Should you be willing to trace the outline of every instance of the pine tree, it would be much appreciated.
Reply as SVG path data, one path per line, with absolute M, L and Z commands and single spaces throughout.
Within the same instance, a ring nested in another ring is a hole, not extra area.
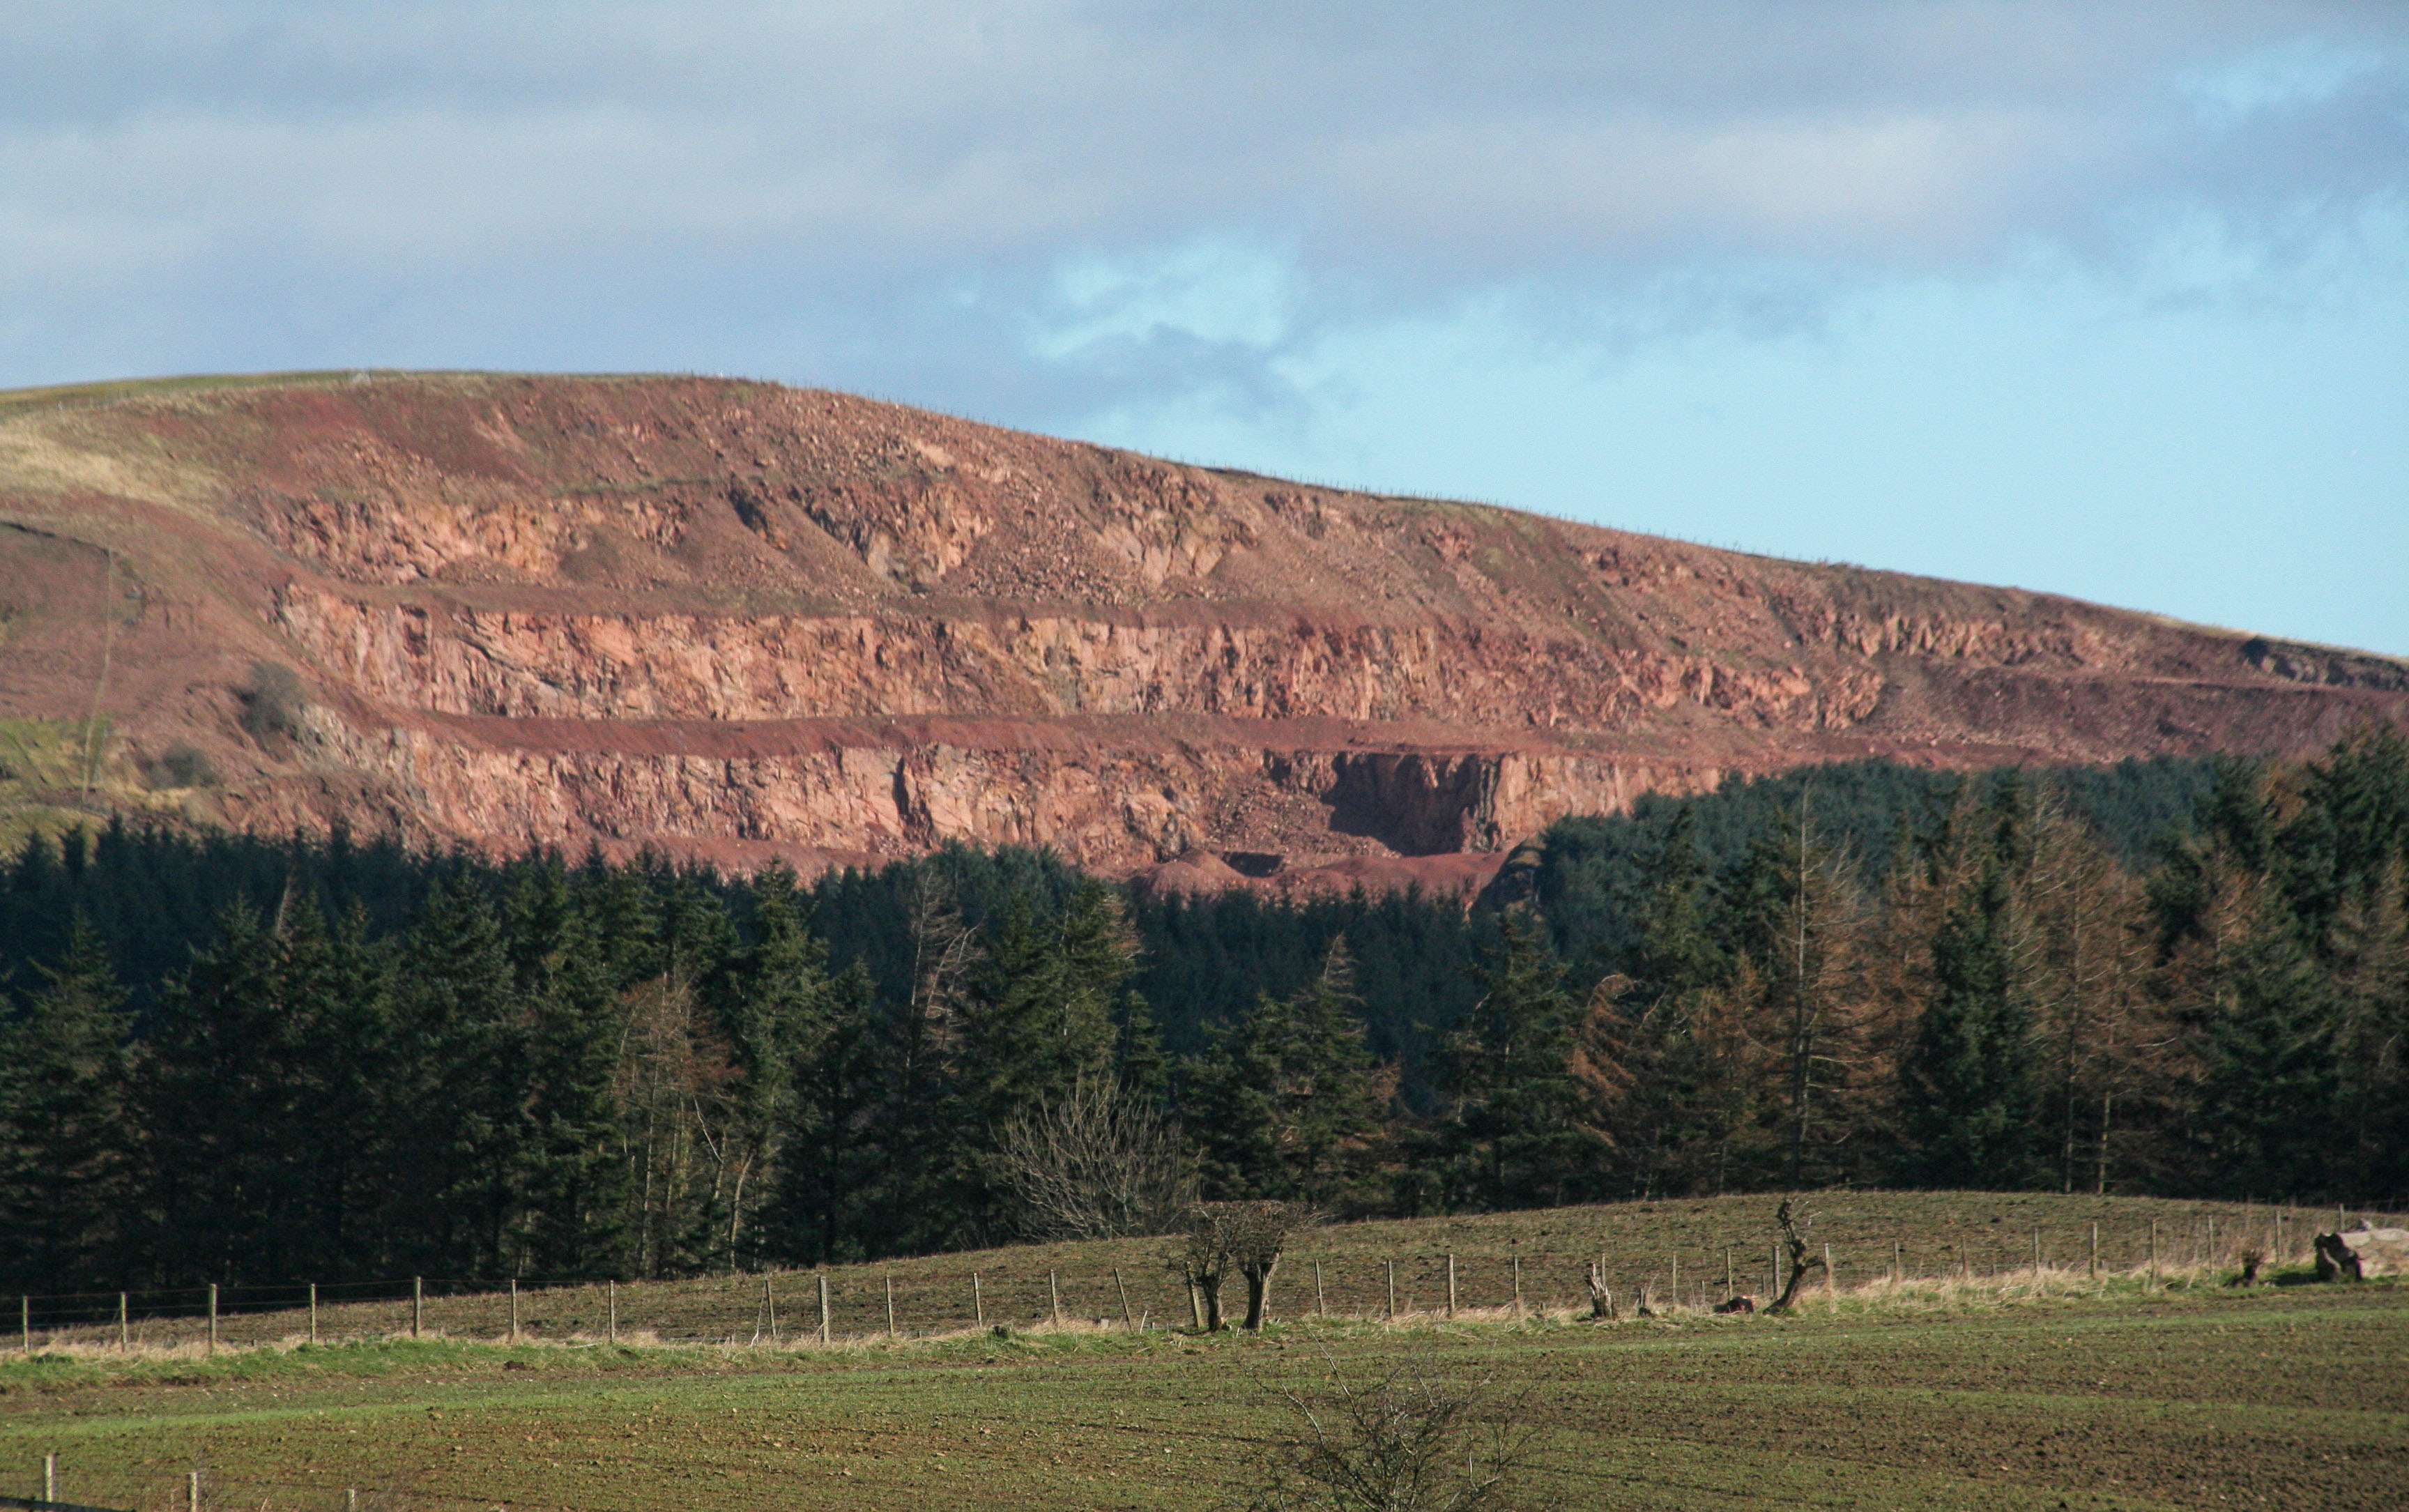
M 98 935 L 78 917 L 60 960 L 39 969 L 43 984 L 26 996 L 21 1015 L 0 1021 L 0 1284 L 29 1291 L 82 1290 L 118 1279 L 125 1211 L 134 1195 L 129 1111 L 131 1020 Z

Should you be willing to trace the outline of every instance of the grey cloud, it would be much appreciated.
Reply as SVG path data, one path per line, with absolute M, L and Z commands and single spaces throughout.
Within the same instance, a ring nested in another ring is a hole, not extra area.
M 1077 256 L 1144 256 L 1214 238 L 1280 249 L 1296 263 L 1291 341 L 1320 323 L 1493 290 L 1714 289 L 1745 304 L 1778 266 L 1792 288 L 1890 269 L 1979 268 L 2040 238 L 2111 265 L 2165 217 L 2206 215 L 2280 252 L 2345 231 L 2371 203 L 2397 203 L 2409 153 L 2407 27 L 2393 11 L 2352 5 L 2012 3 L 1330 5 L 1000 3 L 988 5 L 293 4 L 19 0 L 0 24 L 0 367 L 29 381 L 189 345 L 237 361 L 306 360 L 334 334 L 467 360 L 632 364 L 674 359 L 669 344 L 830 365 L 838 378 L 897 374 L 945 392 L 1047 409 L 1116 385 L 1208 384 L 1266 403 L 1281 338 L 1240 339 L 1144 320 L 1044 358 L 1031 353 L 1067 320 L 1054 275 Z M 2325 96 L 2209 113 L 2176 84 L 2307 39 L 2376 59 Z

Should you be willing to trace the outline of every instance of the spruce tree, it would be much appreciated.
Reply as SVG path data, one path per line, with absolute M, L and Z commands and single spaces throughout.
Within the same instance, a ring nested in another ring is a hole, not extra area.
M 1381 1127 L 1392 1085 L 1365 1046 L 1352 961 L 1343 936 L 1333 938 L 1315 981 L 1285 1000 L 1263 995 L 1241 1019 L 1209 1029 L 1207 1051 L 1189 1062 L 1182 1112 L 1200 1156 L 1205 1194 L 1213 1199 L 1300 1201 L 1345 1210 L 1368 1202 L 1364 1154 Z
M 1931 945 L 1934 999 L 1923 1015 L 1903 1069 L 1901 1099 L 1909 1141 L 1906 1174 L 1925 1186 L 2000 1189 L 2021 1186 L 2028 1174 L 2035 1132 L 2034 1059 L 2031 1010 L 2019 970 L 2019 926 L 2010 888 L 2007 858 L 1994 855 L 1969 894 L 1949 912 Z
M 1565 988 L 1565 972 L 1527 911 L 1517 908 L 1501 914 L 1499 943 L 1483 953 L 1480 999 L 1470 1014 L 1442 1036 L 1434 1055 L 1432 1078 L 1447 1107 L 1440 1123 L 1421 1142 L 1441 1206 L 1498 1209 L 1558 1204 L 1593 1194 L 1598 1183 L 1608 1145 L 1599 1125 L 1595 1088 L 1579 1074 L 1586 1014 Z
M 43 983 L 25 997 L 20 1015 L 0 1020 L 0 1284 L 26 1291 L 84 1290 L 120 1280 L 126 1210 L 136 1195 L 128 1111 L 131 1021 L 99 936 L 78 917 L 58 962 L 38 968 Z

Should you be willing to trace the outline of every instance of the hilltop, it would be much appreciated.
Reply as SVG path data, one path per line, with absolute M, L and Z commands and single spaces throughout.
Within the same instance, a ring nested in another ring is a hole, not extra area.
M 1345 492 L 1020 433 L 839 394 L 710 379 L 374 373 L 175 381 L 0 395 L 0 803 L 40 824 L 108 808 L 263 830 L 344 827 L 436 843 L 653 846 L 724 863 L 875 861 L 953 841 L 1052 845 L 1087 868 L 1207 887 L 1249 878 L 1474 883 L 1550 820 L 1808 763 L 1875 755 L 1946 768 L 2315 747 L 2363 718 L 2409 718 L 2409 663 L 2178 623 L 2037 593 L 1754 556 L 1471 504 Z

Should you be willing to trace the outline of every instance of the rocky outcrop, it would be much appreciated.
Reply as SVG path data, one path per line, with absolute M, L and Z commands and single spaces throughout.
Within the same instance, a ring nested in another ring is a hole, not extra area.
M 1168 463 L 828 394 L 700 381 L 350 376 L 125 396 L 83 409 L 0 399 L 1 716 L 112 719 L 121 764 L 178 742 L 204 751 L 225 783 L 190 800 L 225 822 L 397 828 L 425 841 L 664 847 L 723 860 L 872 861 L 953 840 L 1052 845 L 1099 870 L 1161 872 L 1178 886 L 1483 881 L 1512 846 L 1556 817 L 1801 762 L 1879 753 L 1943 766 L 2306 746 L 2409 706 L 2409 669 L 2387 658 L 2184 626 L 2048 596 L 1759 558 L 1473 506 L 1347 493 Z M 265 746 L 239 729 L 240 688 L 258 660 L 297 669 L 314 701 L 305 738 Z

